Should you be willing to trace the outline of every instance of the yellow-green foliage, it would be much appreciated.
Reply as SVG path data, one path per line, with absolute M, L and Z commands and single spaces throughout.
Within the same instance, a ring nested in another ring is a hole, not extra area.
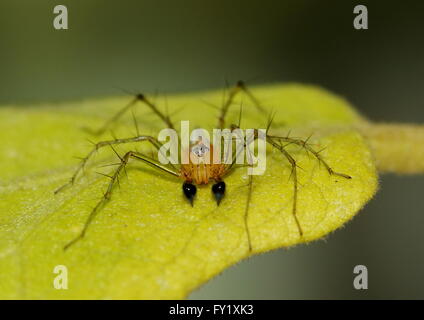
M 307 138 L 313 132 L 310 141 L 317 150 L 327 147 L 321 154 L 335 170 L 352 176 L 351 180 L 330 175 L 312 156 L 297 146 L 286 147 L 299 163 L 298 216 L 305 234 L 301 239 L 292 215 L 293 181 L 289 179 L 291 166 L 277 150 L 269 149 L 266 175 L 255 176 L 248 222 L 252 240 L 253 252 L 249 253 L 243 217 L 247 198 L 247 168 L 238 168 L 226 179 L 227 193 L 220 206 L 216 206 L 209 186 L 199 188 L 193 209 L 182 196 L 181 181 L 133 161 L 128 168 L 128 177 L 121 175 L 120 188 L 115 188 L 111 200 L 96 217 L 85 238 L 65 252 L 62 247 L 79 233 L 91 209 L 101 197 L 110 180 L 94 172 L 110 173 L 115 167 L 98 167 L 118 161 L 110 148 L 101 149 L 77 183 L 56 196 L 53 192 L 70 177 L 78 162 L 75 156 L 84 156 L 93 146 L 85 139 L 98 140 L 111 139 L 110 132 L 99 138 L 92 138 L 80 128 L 86 126 L 97 128 L 127 102 L 129 98 L 100 99 L 81 102 L 22 107 L 6 106 L 0 109 L 0 298 L 71 299 L 135 298 L 140 299 L 184 298 L 193 290 L 226 268 L 250 255 L 317 239 L 340 227 L 355 215 L 373 195 L 377 187 L 377 176 L 371 154 L 361 135 L 353 127 L 363 121 L 346 101 L 319 88 L 293 84 L 250 88 L 265 108 L 277 112 L 271 134 L 286 135 L 291 128 L 291 136 Z M 220 106 L 223 92 L 219 91 L 171 96 L 167 98 L 170 113 L 183 108 L 172 117 L 178 129 L 180 120 L 190 120 L 191 129 L 198 127 L 211 128 L 215 126 L 218 111 L 201 100 Z M 163 125 L 145 106 L 140 105 L 135 110 L 141 133 L 156 135 Z M 259 114 L 244 96 L 242 128 L 265 128 L 267 114 Z M 53 286 L 55 265 L 64 265 L 68 268 L 69 290 L 56 290 Z M 117 137 L 132 137 L 136 131 L 129 113 L 113 128 Z M 239 109 L 237 101 L 230 111 L 228 124 L 237 122 Z M 121 153 L 136 148 L 147 152 L 146 146 L 128 145 L 115 148 Z M 165 100 L 157 99 L 158 108 L 165 110 Z

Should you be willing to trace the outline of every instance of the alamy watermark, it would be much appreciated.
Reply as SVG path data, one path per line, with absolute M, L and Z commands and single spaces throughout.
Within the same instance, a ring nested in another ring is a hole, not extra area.
M 368 270 L 366 266 L 364 265 L 356 265 L 353 270 L 353 273 L 356 274 L 353 281 L 353 287 L 357 290 L 367 290 L 368 288 Z
M 57 14 L 58 15 L 54 17 L 53 24 L 54 28 L 57 30 L 66 29 L 64 30 L 68 29 L 68 11 L 66 6 L 62 5 L 56 5 L 53 10 L 53 14 Z
M 225 164 L 230 165 L 234 163 L 239 164 L 247 164 L 248 175 L 263 175 L 266 169 L 266 129 L 242 129 L 238 128 L 226 129 L 213 129 L 213 133 L 212 140 L 207 130 L 200 128 L 196 128 L 190 134 L 189 121 L 181 121 L 180 137 L 175 129 L 167 128 L 159 131 L 158 140 L 164 142 L 158 151 L 158 160 L 163 164 L 193 164 L 197 165 L 204 164 L 214 164 L 212 165 Z M 257 151 L 255 154 L 255 145 L 257 144 Z M 235 143 L 235 150 L 232 149 Z
M 56 265 L 53 270 L 53 273 L 58 275 L 54 277 L 53 283 L 53 287 L 58 290 L 67 290 L 68 288 L 68 270 L 66 266 L 62 265 Z
M 358 15 L 354 17 L 353 24 L 353 25 L 355 29 L 359 30 L 364 29 L 368 29 L 368 10 L 366 6 L 364 5 L 356 5 L 353 10 L 353 13 Z

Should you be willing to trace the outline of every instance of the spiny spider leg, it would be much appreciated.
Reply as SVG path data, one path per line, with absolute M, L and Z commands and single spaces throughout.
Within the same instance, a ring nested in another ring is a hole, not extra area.
M 250 253 L 252 250 L 251 238 L 250 231 L 248 225 L 248 216 L 249 208 L 251 200 L 252 191 L 253 183 L 253 175 L 249 175 L 248 192 L 246 205 L 245 209 L 244 220 L 245 227 L 247 235 L 249 251 Z
M 352 179 L 349 175 L 342 173 L 335 172 L 320 155 L 320 154 L 307 144 L 307 140 L 296 139 L 294 138 L 273 136 L 266 134 L 266 141 L 272 146 L 281 152 L 289 162 L 291 166 L 291 172 L 290 176 L 293 177 L 293 199 L 292 214 L 295 220 L 300 236 L 303 236 L 303 230 L 298 219 L 297 214 L 298 187 L 298 183 L 297 170 L 298 166 L 295 159 L 284 149 L 287 145 L 282 145 L 281 141 L 299 145 L 303 147 L 314 155 L 320 163 L 323 163 L 330 175 L 336 175 L 348 179 Z M 249 204 L 251 197 L 251 183 L 252 179 L 249 178 L 249 187 L 248 204 L 246 208 L 245 217 L 245 223 L 249 241 L 250 237 L 250 233 L 247 227 L 247 221 Z M 255 134 L 253 139 L 249 143 L 249 144 L 258 139 L 258 134 L 255 129 Z M 231 168 L 231 164 L 226 170 L 230 171 L 232 167 Z M 252 247 L 250 242 L 249 243 L 249 249 L 251 250 Z M 247 147 L 246 150 L 250 150 Z
M 290 177 L 293 177 L 293 199 L 292 214 L 295 220 L 299 233 L 302 238 L 303 235 L 303 230 L 298 219 L 297 214 L 297 203 L 298 189 L 297 164 L 295 159 L 285 150 L 283 145 L 273 140 L 272 136 L 266 134 L 266 142 L 281 152 L 289 162 L 291 166 L 291 172 Z M 253 176 L 249 175 L 248 193 L 246 206 L 245 210 L 244 221 L 248 240 L 249 248 L 249 252 L 253 251 L 252 250 L 251 238 L 250 231 L 248 225 L 248 215 L 252 192 Z M 255 129 L 253 139 L 249 141 L 244 145 L 247 152 L 250 152 L 246 145 L 252 143 L 260 137 L 257 130 Z M 226 169 L 225 175 L 229 173 L 234 168 L 231 163 Z M 237 155 L 233 155 L 233 164 Z M 306 142 L 299 140 L 300 141 L 306 145 Z M 330 172 L 335 173 L 332 169 Z M 233 125 L 233 129 L 237 128 Z M 340 176 L 348 176 L 343 174 Z M 319 158 L 322 162 L 322 158 Z M 312 148 L 309 149 L 313 150 Z
M 78 236 L 64 246 L 64 250 L 66 250 L 71 246 L 84 237 L 89 226 L 99 211 L 106 203 L 110 199 L 114 185 L 118 181 L 121 171 L 124 170 L 130 158 L 142 161 L 148 164 L 165 172 L 173 175 L 179 177 L 179 173 L 142 154 L 138 152 L 133 151 L 129 151 L 122 157 L 120 157 L 121 163 L 112 176 L 110 176 L 111 181 L 110 182 L 107 189 L 102 198 L 96 205 L 91 212 L 86 221 L 82 230 Z
M 253 185 L 253 175 L 248 175 L 249 179 L 248 186 L 248 192 L 244 216 L 244 222 L 248 243 L 249 252 L 253 251 L 252 250 L 252 244 L 251 239 L 250 230 L 248 226 L 248 217 L 250 204 L 251 200 Z M 233 166 L 236 161 L 237 154 L 244 150 L 240 150 L 238 153 L 237 150 L 234 153 L 232 162 L 226 168 L 223 177 L 227 176 L 232 170 L 241 166 Z M 250 149 L 246 147 L 252 143 L 259 138 L 258 133 L 255 129 L 253 138 L 248 142 L 244 142 L 244 147 L 246 151 L 250 153 Z M 232 131 L 239 127 L 234 125 L 233 125 L 231 129 Z M 242 165 L 242 167 L 252 166 L 254 164 L 245 164 L 247 165 Z
M 104 141 L 99 142 L 95 144 L 93 149 L 88 153 L 86 157 L 82 158 L 80 163 L 73 175 L 70 179 L 68 183 L 65 184 L 56 190 L 55 193 L 56 194 L 60 192 L 67 187 L 73 185 L 78 175 L 85 166 L 87 162 L 98 149 L 103 147 L 134 142 L 148 141 L 156 148 L 159 150 L 162 145 L 156 138 L 149 136 L 138 136 L 130 138 L 119 139 Z
M 243 81 L 238 81 L 237 83 L 234 87 L 230 89 L 228 97 L 221 108 L 221 110 L 220 114 L 218 118 L 218 126 L 220 129 L 224 129 L 225 125 L 225 118 L 228 112 L 229 108 L 233 102 L 234 98 L 235 98 L 236 94 L 242 91 L 246 94 L 253 103 L 258 110 L 263 113 L 265 112 L 264 108 L 260 105 L 258 101 L 250 91 L 248 90 Z
M 251 141 L 247 142 L 245 140 L 243 146 L 244 147 L 239 150 L 235 150 L 235 152 L 232 157 L 233 157 L 231 163 L 226 167 L 226 171 L 225 175 L 227 175 L 231 171 L 233 167 L 236 162 L 237 156 L 246 149 L 247 151 L 249 150 L 247 146 L 256 141 L 259 137 L 258 131 L 259 130 L 255 129 L 254 134 Z M 231 132 L 232 132 L 237 129 L 240 129 L 240 122 L 241 115 L 240 113 L 239 124 L 239 125 L 231 125 Z M 270 125 L 269 123 L 266 130 L 266 135 L 269 129 Z
M 294 196 L 292 212 L 294 218 L 299 231 L 300 236 L 303 236 L 303 231 L 296 215 L 297 211 L 297 199 L 298 183 L 297 179 L 296 162 L 284 148 L 278 145 L 274 145 L 273 141 L 269 139 L 266 139 L 267 142 L 281 151 L 286 158 L 288 159 L 292 166 L 292 170 L 291 175 L 293 175 L 294 181 Z M 248 242 L 249 252 L 253 251 L 252 250 L 252 246 L 250 230 L 248 226 L 248 216 L 252 194 L 253 184 L 253 175 L 249 175 L 248 192 L 246 206 L 245 208 L 244 221 Z M 260 137 L 256 129 L 252 140 L 245 143 L 246 151 L 246 152 L 250 153 L 250 149 L 246 145 L 249 145 L 258 139 Z M 229 172 L 233 167 L 229 166 L 228 168 Z M 254 164 L 249 164 L 250 167 Z
M 278 144 L 274 141 L 268 136 L 267 137 L 267 142 L 280 151 L 287 159 L 291 165 L 292 168 L 291 175 L 293 178 L 294 186 L 293 201 L 292 214 L 294 218 L 299 231 L 300 236 L 303 236 L 303 231 L 297 216 L 297 202 L 298 186 L 297 171 L 297 167 L 296 160 L 286 151 L 282 145 Z
M 287 142 L 291 144 L 295 144 L 300 146 L 314 155 L 318 161 L 318 162 L 323 164 L 331 176 L 332 175 L 336 175 L 347 179 L 351 179 L 351 176 L 348 175 L 343 173 L 335 172 L 320 155 L 319 152 L 315 151 L 307 142 L 307 140 L 298 139 L 286 137 L 272 136 L 268 136 L 269 139 L 280 141 Z
M 138 102 L 142 102 L 146 105 L 165 123 L 168 128 L 174 129 L 173 123 L 171 121 L 169 116 L 164 114 L 158 109 L 156 105 L 149 100 L 142 94 L 137 94 L 127 105 L 116 113 L 113 117 L 106 121 L 102 127 L 97 130 L 92 130 L 88 129 L 89 133 L 96 135 L 100 135 L 106 131 L 110 126 L 112 124 L 118 120 L 122 116 L 133 106 Z
M 237 149 L 236 151 L 233 155 L 232 162 L 226 167 L 226 171 L 225 175 L 226 175 L 230 172 L 231 172 L 233 167 L 236 162 L 237 157 L 240 153 L 244 151 L 244 149 L 249 150 L 247 147 L 246 140 L 243 145 L 244 148 L 243 148 L 237 152 Z M 272 112 L 274 113 L 270 113 L 268 120 L 267 127 L 265 131 L 266 136 L 268 136 L 268 133 L 271 126 L 276 113 L 277 112 Z M 240 110 L 239 117 L 238 125 L 232 124 L 230 127 L 231 132 L 232 132 L 237 129 L 240 129 L 241 118 L 242 110 L 242 106 L 240 106 Z M 259 136 L 257 128 L 255 131 L 254 129 L 254 135 L 252 141 L 248 142 L 249 145 L 251 143 L 258 139 Z

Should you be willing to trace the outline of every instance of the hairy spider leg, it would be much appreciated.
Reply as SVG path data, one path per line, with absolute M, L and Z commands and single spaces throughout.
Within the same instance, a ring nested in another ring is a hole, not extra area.
M 138 152 L 132 151 L 128 151 L 123 157 L 119 157 L 121 162 L 119 166 L 114 173 L 110 178 L 111 180 L 106 191 L 101 199 L 92 210 L 86 221 L 82 230 L 78 236 L 64 246 L 64 250 L 66 250 L 71 246 L 83 238 L 84 238 L 88 228 L 99 211 L 106 203 L 110 200 L 114 185 L 118 180 L 120 174 L 125 168 L 131 158 L 141 161 L 161 170 L 167 173 L 178 177 L 180 176 L 178 172 L 165 166 L 158 162 Z
M 289 162 L 292 168 L 291 175 L 293 177 L 294 185 L 294 192 L 293 199 L 292 214 L 295 220 L 299 233 L 302 238 L 303 232 L 300 223 L 297 217 L 297 199 L 298 189 L 297 170 L 297 166 L 296 161 L 283 147 L 272 140 L 266 135 L 266 142 L 281 152 Z M 250 231 L 248 225 L 249 209 L 252 195 L 253 183 L 253 175 L 249 175 L 248 190 L 247 199 L 244 216 L 244 221 L 248 242 L 249 253 L 254 248 L 252 247 Z M 255 130 L 253 139 L 248 144 L 252 143 L 259 138 L 257 130 Z M 233 169 L 232 164 L 226 168 L 228 172 Z M 246 150 L 250 150 L 247 147 Z
M 307 142 L 307 140 L 286 137 L 272 136 L 268 136 L 268 138 L 275 140 L 286 142 L 290 144 L 295 144 L 300 146 L 306 150 L 308 152 L 312 153 L 318 161 L 318 162 L 323 164 L 330 175 L 336 175 L 347 179 L 351 179 L 351 176 L 350 176 L 346 174 L 337 172 L 332 169 L 325 160 L 321 157 L 320 152 L 321 151 L 315 151 Z
M 282 141 L 291 144 L 295 144 L 303 147 L 306 151 L 311 153 L 315 156 L 319 163 L 323 164 L 330 175 L 336 175 L 350 180 L 352 176 L 334 171 L 321 156 L 319 151 L 315 151 L 307 142 L 307 140 L 276 136 L 269 135 L 268 131 L 271 125 L 267 125 L 267 130 L 266 139 L 267 143 L 281 152 L 291 165 L 291 172 L 290 177 L 293 177 L 293 199 L 292 214 L 295 220 L 300 236 L 303 237 L 303 230 L 297 215 L 298 186 L 297 165 L 296 161 L 285 148 L 288 145 L 284 145 L 277 143 Z M 244 219 L 249 247 L 249 251 L 252 251 L 251 237 L 248 225 L 248 216 L 250 203 L 252 194 L 253 182 L 253 177 L 251 174 L 249 177 L 247 201 L 245 209 Z M 236 154 L 234 154 L 232 163 L 227 166 L 224 176 L 233 170 L 233 164 L 236 158 Z M 255 130 L 253 139 L 247 144 L 253 143 L 258 137 L 258 132 Z M 238 127 L 233 125 L 232 130 Z M 250 150 L 247 147 L 246 150 Z M 246 142 L 244 146 L 246 147 Z
M 104 125 L 97 130 L 88 130 L 90 134 L 96 135 L 100 135 L 104 133 L 109 127 L 126 113 L 130 109 L 138 102 L 141 102 L 148 106 L 166 125 L 169 128 L 174 129 L 174 126 L 169 116 L 170 115 L 166 115 L 158 109 L 156 105 L 146 98 L 146 96 L 142 94 L 137 94 L 127 105 L 120 110 L 112 117 L 104 123 Z
M 293 199 L 292 214 L 295 220 L 299 233 L 302 238 L 303 234 L 303 231 L 297 216 L 297 203 L 298 187 L 297 168 L 297 164 L 295 159 L 286 151 L 282 145 L 278 144 L 270 138 L 267 135 L 267 142 L 277 149 L 283 154 L 290 164 L 291 166 L 291 172 L 290 176 L 293 177 L 293 188 L 294 186 L 293 195 Z
M 294 186 L 294 196 L 292 212 L 296 222 L 299 232 L 300 236 L 303 236 L 303 231 L 297 216 L 297 196 L 298 192 L 297 165 L 296 160 L 285 150 L 285 146 L 276 142 L 277 141 L 281 142 L 282 141 L 295 144 L 301 146 L 306 150 L 310 152 L 315 156 L 319 163 L 323 163 L 330 175 L 336 175 L 347 179 L 351 179 L 351 176 L 347 175 L 347 174 L 335 172 L 320 155 L 319 152 L 315 151 L 307 142 L 307 140 L 298 139 L 292 138 L 267 135 L 267 142 L 280 151 L 286 158 L 292 166 L 291 176 L 293 176 Z
M 249 210 L 251 199 L 253 187 L 253 175 L 248 175 L 249 181 L 247 185 L 248 187 L 248 191 L 244 215 L 244 224 L 246 232 L 248 243 L 248 247 L 250 253 L 252 250 L 252 246 L 250 230 L 248 226 L 248 218 Z M 240 167 L 245 167 L 254 165 L 250 164 L 233 167 L 236 160 L 237 155 L 244 150 L 242 149 L 237 152 L 237 150 L 234 152 L 233 157 L 231 164 L 227 165 L 224 172 L 223 177 L 227 176 L 234 169 Z M 257 130 L 255 130 L 254 135 L 252 140 L 244 143 L 244 148 L 249 152 L 251 151 L 246 147 L 258 139 L 259 135 Z M 232 124 L 231 132 L 240 127 Z M 240 125 L 240 118 L 239 123 Z
M 248 226 L 248 216 L 251 199 L 252 194 L 253 182 L 253 175 L 249 175 L 248 190 L 247 198 L 246 203 L 244 215 L 244 224 L 245 226 L 248 243 L 248 246 L 249 252 L 252 252 L 252 246 L 251 239 L 250 230 Z
M 230 89 L 228 97 L 223 104 L 222 108 L 221 106 L 220 113 L 218 119 L 218 126 L 220 129 L 224 129 L 225 125 L 225 118 L 227 114 L 229 109 L 233 102 L 236 95 L 241 91 L 245 93 L 260 112 L 265 113 L 265 109 L 260 105 L 258 101 L 255 97 L 246 86 L 243 81 L 238 81 L 236 85 Z
M 86 157 L 82 158 L 82 159 L 76 170 L 68 182 L 56 190 L 55 193 L 56 194 L 60 192 L 69 186 L 73 185 L 78 175 L 85 166 L 88 161 L 98 149 L 102 148 L 102 147 L 122 144 L 138 142 L 146 141 L 153 145 L 158 151 L 162 145 L 157 139 L 151 136 L 146 136 L 142 135 L 139 136 L 128 138 L 110 140 L 106 141 L 102 141 L 94 144 L 93 149 L 88 153 Z

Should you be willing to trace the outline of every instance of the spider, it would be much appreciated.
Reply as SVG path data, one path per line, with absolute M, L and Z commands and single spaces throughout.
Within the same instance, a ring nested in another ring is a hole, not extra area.
M 234 170 L 233 161 L 229 164 L 223 163 L 215 163 L 193 162 L 191 156 L 200 158 L 212 153 L 213 145 L 209 148 L 198 141 L 190 145 L 190 162 L 176 166 L 171 163 L 165 165 L 153 158 L 136 151 L 127 151 L 124 156 L 120 156 L 112 146 L 121 144 L 146 142 L 150 144 L 160 152 L 162 144 L 157 138 L 147 135 L 140 135 L 136 124 L 137 135 L 132 137 L 102 141 L 95 143 L 93 149 L 83 158 L 69 181 L 55 191 L 56 195 L 68 186 L 72 186 L 79 175 L 86 165 L 88 161 L 99 148 L 110 146 L 120 160 L 117 167 L 112 175 L 108 176 L 111 180 L 102 198 L 91 211 L 80 233 L 63 247 L 66 250 L 84 237 L 92 221 L 104 205 L 110 200 L 114 186 L 118 180 L 121 173 L 131 160 L 141 161 L 178 179 L 182 180 L 182 192 L 189 203 L 193 206 L 197 190 L 196 185 L 213 183 L 211 189 L 218 207 L 225 195 L 226 185 L 223 179 Z M 298 165 L 292 155 L 286 150 L 286 146 L 290 144 L 298 145 L 314 156 L 318 162 L 323 164 L 329 174 L 351 179 L 349 175 L 334 171 L 321 156 L 319 152 L 315 151 L 308 143 L 308 139 L 304 140 L 287 136 L 277 136 L 268 134 L 272 121 L 270 116 L 264 138 L 266 142 L 281 153 L 291 165 L 291 176 L 293 180 L 293 198 L 292 213 L 300 236 L 303 237 L 303 231 L 297 216 L 297 204 L 298 184 L 297 171 Z M 117 120 L 139 101 L 151 109 L 169 129 L 175 129 L 170 117 L 162 112 L 144 94 L 137 94 L 128 104 L 111 118 L 99 129 L 91 132 L 95 135 L 99 135 L 103 133 Z M 220 109 L 217 127 L 224 130 L 226 116 L 237 94 L 243 92 L 251 101 L 260 113 L 265 113 L 264 109 L 242 81 L 238 81 L 236 85 L 230 89 L 228 96 Z M 249 251 L 252 251 L 251 239 L 247 221 L 252 190 L 253 176 L 249 174 L 248 193 L 244 216 L 244 222 L 247 236 Z M 259 138 L 258 129 L 254 129 L 254 136 L 252 140 L 244 143 L 245 147 Z M 240 110 L 239 125 L 230 125 L 231 132 L 240 127 L 241 109 Z M 235 153 L 232 158 L 235 159 Z

